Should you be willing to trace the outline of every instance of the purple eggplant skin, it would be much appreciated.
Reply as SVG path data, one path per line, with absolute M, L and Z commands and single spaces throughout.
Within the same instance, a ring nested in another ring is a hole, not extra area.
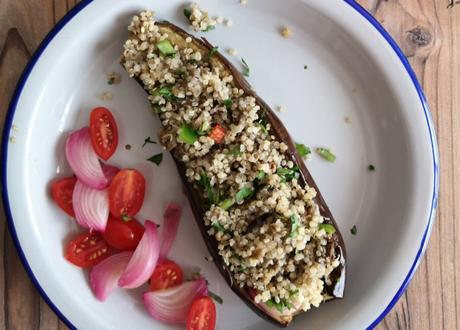
M 325 218 L 325 222 L 333 225 L 336 229 L 328 243 L 329 254 L 340 257 L 341 263 L 331 274 L 332 285 L 325 288 L 328 295 L 332 297 L 330 300 L 342 298 L 344 294 L 346 266 L 346 253 L 344 241 L 332 214 L 300 155 L 297 151 L 295 145 L 286 128 L 268 105 L 260 98 L 238 70 L 205 39 L 196 38 L 170 22 L 163 21 L 155 23 L 161 28 L 169 30 L 168 32 L 174 33 L 183 38 L 191 37 L 195 45 L 205 52 L 213 51 L 213 57 L 209 61 L 217 61 L 232 73 L 236 87 L 243 89 L 246 95 L 253 96 L 260 107 L 264 109 L 267 120 L 271 125 L 270 132 L 277 137 L 279 141 L 283 141 L 288 147 L 286 154 L 287 158 L 293 161 L 299 168 L 300 173 L 299 184 L 303 186 L 307 185 L 314 188 L 317 192 L 316 201 L 319 206 L 321 215 Z M 218 269 L 230 287 L 253 311 L 264 319 L 278 326 L 287 327 L 294 317 L 304 311 L 297 311 L 289 318 L 281 317 L 274 308 L 272 313 L 266 312 L 262 305 L 255 303 L 250 294 L 248 288 L 241 288 L 233 279 L 232 274 L 225 264 L 222 258 L 218 253 L 217 242 L 214 237 L 207 233 L 209 227 L 205 225 L 203 220 L 206 209 L 206 203 L 202 197 L 202 192 L 198 191 L 189 183 L 185 174 L 185 166 L 181 161 L 173 157 L 183 183 L 184 191 L 189 200 L 198 227 L 210 253 Z M 143 86 L 142 82 L 136 78 L 139 84 Z

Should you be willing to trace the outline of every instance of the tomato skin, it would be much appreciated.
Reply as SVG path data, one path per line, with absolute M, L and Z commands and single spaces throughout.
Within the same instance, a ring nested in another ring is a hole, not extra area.
M 75 213 L 73 209 L 72 197 L 74 188 L 77 181 L 77 177 L 68 177 L 66 178 L 58 179 L 51 184 L 51 194 L 53 199 L 62 210 L 72 217 L 75 217 Z
M 115 175 L 109 187 L 109 199 L 110 211 L 116 218 L 130 218 L 136 215 L 142 207 L 145 195 L 145 179 L 141 173 L 134 169 L 123 169 Z
M 214 303 L 210 297 L 205 296 L 198 298 L 193 302 L 188 315 L 187 320 L 187 330 L 214 330 L 216 321 L 216 308 Z
M 216 124 L 211 130 L 210 135 L 209 135 L 215 142 L 215 143 L 219 144 L 223 142 L 226 134 L 226 132 L 225 128 L 218 124 Z
M 135 250 L 144 233 L 145 229 L 138 221 L 134 219 L 126 222 L 120 219 L 118 219 L 110 215 L 107 223 L 106 230 L 102 234 L 102 236 L 107 243 L 112 247 L 116 249 L 124 251 L 128 251 Z
M 66 247 L 65 256 L 66 259 L 73 264 L 79 267 L 84 268 L 92 267 L 112 254 L 113 251 L 103 239 L 101 235 L 97 232 L 86 231 L 78 235 L 71 240 Z
M 159 262 L 156 267 L 150 279 L 150 290 L 152 291 L 163 290 L 183 283 L 183 273 L 180 267 L 174 262 L 170 260 L 164 259 Z
M 107 108 L 99 107 L 92 110 L 90 117 L 90 132 L 92 145 L 97 155 L 104 160 L 108 160 L 113 155 L 117 148 L 119 136 L 118 135 L 118 129 L 114 118 L 111 112 Z

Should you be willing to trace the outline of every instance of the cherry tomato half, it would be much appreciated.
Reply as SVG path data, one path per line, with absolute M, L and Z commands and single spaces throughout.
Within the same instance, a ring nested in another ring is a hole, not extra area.
M 97 155 L 104 160 L 108 160 L 112 156 L 116 149 L 118 144 L 118 129 L 114 118 L 111 112 L 107 109 L 103 107 L 99 107 L 92 110 L 90 117 L 90 132 L 92 145 Z
M 116 249 L 126 251 L 135 250 L 144 233 L 145 229 L 138 221 L 134 219 L 126 222 L 120 219 L 110 216 L 108 220 L 105 232 L 102 235 L 105 241 L 112 247 Z
M 226 134 L 226 132 L 225 128 L 218 124 L 216 124 L 211 130 L 209 137 L 213 139 L 215 142 L 215 143 L 219 144 L 223 142 Z
M 110 210 L 113 215 L 118 218 L 130 218 L 134 216 L 138 213 L 142 206 L 145 194 L 145 179 L 139 171 L 132 169 L 124 169 L 117 173 L 113 179 L 109 187 L 109 200 Z
M 92 267 L 107 257 L 111 255 L 113 250 L 109 247 L 102 237 L 98 232 L 91 232 L 87 231 L 78 235 L 68 243 L 65 253 L 65 258 L 72 263 L 77 266 L 84 268 Z
M 183 283 L 183 273 L 180 267 L 175 262 L 166 259 L 159 262 L 156 267 L 150 279 L 150 287 L 151 291 L 163 290 Z
M 77 180 L 77 178 L 73 177 L 69 177 L 54 181 L 51 186 L 51 194 L 53 199 L 63 211 L 65 211 L 70 217 L 75 217 L 75 213 L 73 209 L 72 197 L 74 188 Z
M 187 330 L 214 330 L 216 321 L 216 308 L 214 303 L 211 298 L 205 296 L 198 298 L 193 302 L 187 317 Z

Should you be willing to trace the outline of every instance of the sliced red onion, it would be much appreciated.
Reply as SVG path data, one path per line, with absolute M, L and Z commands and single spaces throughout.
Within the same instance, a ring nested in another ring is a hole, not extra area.
M 92 146 L 89 129 L 86 127 L 76 131 L 75 131 L 67 138 L 66 145 L 66 156 L 69 163 L 77 178 L 89 186 L 95 189 L 103 189 L 107 187 L 108 181 L 103 172 L 98 158 Z
M 160 245 L 157 231 L 157 227 L 155 223 L 147 220 L 144 224 L 145 230 L 144 234 L 135 250 L 133 255 L 126 269 L 123 273 L 118 282 L 118 286 L 125 288 L 136 288 L 142 285 L 149 279 L 155 268 L 159 257 Z
M 109 213 L 109 209 L 108 190 L 96 190 L 86 185 L 79 180 L 77 180 L 72 197 L 73 206 L 75 213 L 76 220 L 80 226 L 102 232 L 104 232 L 107 224 Z
M 104 174 L 108 181 L 108 184 L 110 184 L 115 175 L 121 170 L 117 167 L 110 165 L 106 164 L 102 164 L 102 170 Z
M 192 303 L 195 299 L 208 294 L 206 282 L 205 278 L 201 278 L 194 281 L 186 282 L 180 285 L 163 290 L 148 292 L 143 294 L 144 303 L 149 313 L 154 319 L 171 324 L 185 323 Z
M 170 203 L 167 207 L 164 213 L 164 219 L 162 235 L 162 240 L 160 252 L 160 258 L 162 259 L 167 258 L 171 249 L 176 236 L 182 212 L 181 206 L 174 203 Z
M 110 294 L 117 286 L 118 280 L 128 264 L 132 256 L 133 252 L 123 252 L 111 256 L 105 259 L 95 266 L 92 269 L 90 273 L 90 285 L 97 299 L 104 302 Z

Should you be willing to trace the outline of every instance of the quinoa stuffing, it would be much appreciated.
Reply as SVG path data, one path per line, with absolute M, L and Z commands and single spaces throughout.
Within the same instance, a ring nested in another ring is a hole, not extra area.
M 255 98 L 236 86 L 231 72 L 221 64 L 216 56 L 208 57 L 208 51 L 155 23 L 152 12 L 147 11 L 133 17 L 129 26 L 130 36 L 125 43 L 122 62 L 129 75 L 140 81 L 148 92 L 150 101 L 157 110 L 163 127 L 159 135 L 160 141 L 185 167 L 185 176 L 206 203 L 206 211 L 203 220 L 208 228 L 208 232 L 217 242 L 218 252 L 239 286 L 249 288 L 256 292 L 253 301 L 294 311 L 301 310 L 306 311 L 328 299 L 324 286 L 331 285 L 330 274 L 342 261 L 331 252 L 328 245 L 333 231 L 327 226 L 321 226 L 326 222 L 315 199 L 317 193 L 314 188 L 299 184 L 299 168 L 286 154 L 288 146 L 276 138 L 262 108 Z M 192 7 L 191 20 L 198 29 L 206 29 L 208 22 L 201 25 L 203 14 L 197 7 Z M 174 55 L 164 55 L 157 45 L 167 41 L 171 46 Z
M 199 31 L 206 32 L 214 29 L 217 24 L 217 21 L 209 16 L 207 12 L 203 10 L 195 3 L 194 3 L 184 9 L 184 14 L 190 22 L 190 28 L 197 32 Z

